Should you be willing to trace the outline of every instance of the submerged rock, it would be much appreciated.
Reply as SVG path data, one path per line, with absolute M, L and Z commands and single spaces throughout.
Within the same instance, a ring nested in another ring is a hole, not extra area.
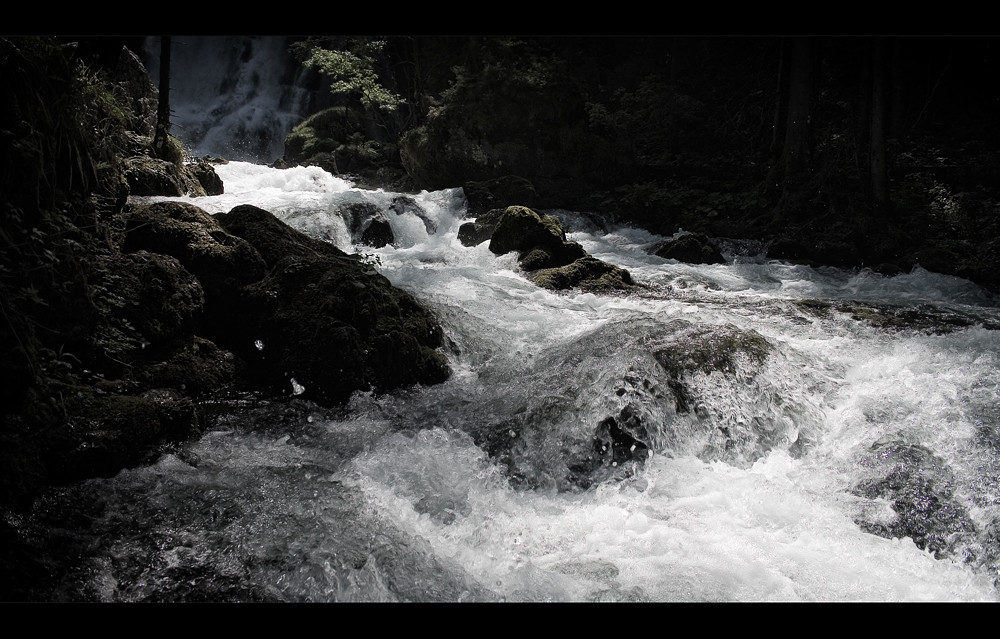
M 368 222 L 361 234 L 360 243 L 377 248 L 381 248 L 395 243 L 395 237 L 390 223 L 388 219 L 381 214 Z
M 855 521 L 865 531 L 887 538 L 910 538 L 920 548 L 933 553 L 938 558 L 959 554 L 974 536 L 975 527 L 966 509 L 954 495 L 954 474 L 945 462 L 923 446 L 896 441 L 875 444 L 860 465 L 869 472 L 869 477 L 857 483 L 853 489 L 854 494 L 874 500 L 886 500 L 893 510 L 889 518 L 860 518 Z
M 722 264 L 726 261 L 718 247 L 704 234 L 688 233 L 676 238 L 663 242 L 653 249 L 653 254 L 666 259 L 672 259 L 682 262 L 694 264 Z
M 679 320 L 662 323 L 644 316 L 603 326 L 571 342 L 542 352 L 527 370 L 517 369 L 519 383 L 512 387 L 504 377 L 497 382 L 506 390 L 492 401 L 490 415 L 470 432 L 477 444 L 505 466 L 513 484 L 529 488 L 551 487 L 557 490 L 576 490 L 609 480 L 627 479 L 653 454 L 693 455 L 706 461 L 720 461 L 746 468 L 776 447 L 802 450 L 817 416 L 797 398 L 792 376 L 781 370 L 783 359 L 771 343 L 757 332 L 730 325 L 700 326 Z M 486 386 L 499 372 L 487 366 L 479 375 Z M 603 415 L 595 424 L 592 416 Z

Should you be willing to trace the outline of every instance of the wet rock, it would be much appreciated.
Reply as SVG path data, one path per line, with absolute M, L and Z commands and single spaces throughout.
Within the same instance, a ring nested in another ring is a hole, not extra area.
M 888 520 L 859 519 L 855 521 L 866 531 L 887 538 L 910 537 L 918 547 L 932 552 L 938 558 L 953 555 L 969 542 L 976 530 L 966 509 L 955 497 L 953 473 L 944 461 L 923 446 L 897 441 L 874 444 L 860 465 L 868 471 L 869 477 L 857 483 L 851 492 L 873 500 L 884 499 L 892 506 L 893 516 Z
M 333 245 L 304 236 L 262 209 L 243 205 L 217 217 L 227 230 L 250 242 L 272 266 L 265 278 L 244 288 L 239 310 L 239 326 L 233 348 L 246 353 L 254 376 L 272 392 L 291 393 L 328 405 L 344 403 L 357 390 L 385 391 L 414 384 L 441 383 L 451 374 L 444 356 L 436 350 L 444 341 L 439 322 L 412 297 L 355 256 L 350 256 Z
M 58 483 L 93 477 L 110 477 L 124 467 L 132 467 L 148 461 L 154 442 L 182 440 L 198 431 L 197 413 L 192 401 L 173 391 L 165 389 L 154 389 L 139 395 L 106 393 L 95 387 L 66 388 L 65 407 L 70 422 L 62 439 L 55 441 L 48 460 L 51 479 Z
M 531 265 L 528 270 L 566 265 L 585 254 L 579 244 L 567 242 L 564 229 L 560 221 L 553 216 L 541 215 L 524 206 L 510 206 L 504 211 L 492 233 L 489 247 L 491 252 L 500 255 L 515 251 L 519 254 L 519 260 L 529 259 Z
M 812 425 L 821 418 L 799 401 L 786 373 L 771 368 L 783 364 L 775 349 L 761 334 L 733 326 L 702 326 L 679 320 L 664 322 L 638 317 L 600 327 L 568 344 L 546 350 L 533 359 L 536 364 L 518 372 L 520 393 L 505 383 L 503 396 L 485 400 L 491 414 L 470 430 L 475 442 L 505 467 L 513 485 L 569 491 L 583 489 L 598 483 L 630 479 L 652 453 L 686 455 L 747 468 L 775 447 L 792 447 L 798 441 L 803 451 Z M 479 377 L 488 386 L 494 373 L 487 365 Z M 580 419 L 581 415 L 605 415 L 597 424 Z
M 344 221 L 346 226 L 352 237 L 352 241 L 357 241 L 360 237 L 361 233 L 369 221 L 380 215 L 381 211 L 375 204 L 368 202 L 353 202 L 338 208 L 338 213 Z
M 224 186 L 223 182 L 216 172 L 212 164 L 207 160 L 198 160 L 186 165 L 186 169 L 198 182 L 202 187 L 206 195 L 211 196 L 220 195 L 224 193 Z
M 132 196 L 205 196 L 206 191 L 196 175 L 176 163 L 147 156 L 136 156 L 125 160 L 125 174 Z
M 181 202 L 160 202 L 138 207 L 133 211 L 126 225 L 124 251 L 129 252 L 142 250 L 174 256 L 188 270 L 198 278 L 209 297 L 258 280 L 266 273 L 267 265 L 259 252 L 246 241 L 224 230 L 214 217 L 197 206 Z
M 501 255 L 511 251 L 517 251 L 520 266 L 527 271 L 536 271 L 529 277 L 540 286 L 556 290 L 561 290 L 576 287 L 595 292 L 604 292 L 629 289 L 634 284 L 629 273 L 625 270 L 590 256 L 579 243 L 566 241 L 564 226 L 555 216 L 541 215 L 524 206 L 511 206 L 504 210 L 492 231 L 489 249 L 494 253 Z M 488 220 L 471 228 L 466 227 L 466 235 L 470 242 L 482 236 L 492 220 L 493 212 Z
M 461 225 L 458 231 L 458 239 L 464 246 L 471 247 L 476 246 L 490 239 L 497 224 L 504 213 L 506 209 L 501 208 L 499 209 L 493 209 L 479 216 L 473 221 L 466 222 Z
M 377 248 L 381 248 L 395 243 L 395 237 L 390 222 L 386 217 L 379 215 L 368 222 L 361 234 L 360 239 L 360 243 Z
M 437 223 L 427 213 L 413 197 L 404 195 L 394 197 L 388 209 L 396 215 L 403 215 L 410 214 L 420 219 L 424 223 L 425 229 L 428 234 L 434 234 L 437 230 Z
M 564 290 L 572 288 L 578 288 L 588 292 L 603 293 L 615 291 L 624 291 L 634 288 L 635 284 L 628 271 L 588 255 L 586 255 L 565 266 L 538 270 L 530 276 L 531 280 L 540 287 L 556 290 Z
M 727 262 L 718 248 L 705 234 L 688 233 L 662 243 L 653 250 L 653 254 L 666 259 L 673 259 L 681 262 L 695 264 L 722 264 Z

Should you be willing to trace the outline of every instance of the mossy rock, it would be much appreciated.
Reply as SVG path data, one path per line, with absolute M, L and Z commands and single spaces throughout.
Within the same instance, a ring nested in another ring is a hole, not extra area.
M 528 207 L 518 205 L 507 207 L 499 219 L 491 235 L 489 248 L 491 252 L 500 255 L 513 251 L 517 251 L 520 266 L 528 271 L 563 266 L 587 255 L 585 251 L 579 243 L 566 241 L 565 229 L 561 221 L 553 216 L 539 214 Z
M 266 273 L 267 265 L 258 251 L 245 240 L 225 231 L 213 216 L 197 206 L 182 202 L 159 202 L 138 207 L 133 211 L 127 223 L 124 250 L 130 252 L 142 250 L 173 256 L 200 280 L 208 296 L 226 289 L 259 280 Z
M 626 270 L 588 255 L 578 259 L 565 266 L 540 270 L 530 275 L 530 279 L 539 286 L 553 290 L 564 290 L 572 288 L 579 288 L 587 292 L 602 293 L 626 291 L 636 288 L 628 270 Z
M 132 467 L 150 461 L 149 456 L 159 442 L 178 441 L 199 432 L 197 412 L 192 401 L 173 391 L 162 389 L 151 390 L 141 395 L 106 393 L 93 386 L 63 388 L 66 395 L 65 409 L 69 425 L 48 455 L 49 474 L 52 480 L 58 483 L 93 477 L 110 477 L 123 468 Z
M 432 384 L 444 381 L 451 374 L 445 357 L 436 350 L 443 342 L 443 332 L 435 317 L 410 294 L 394 286 L 373 267 L 331 245 L 298 232 L 262 209 L 245 204 L 217 217 L 227 230 L 250 242 L 272 265 L 265 278 L 243 288 L 239 322 L 230 332 L 234 350 L 244 355 L 253 377 L 271 391 L 288 394 L 294 392 L 325 405 L 341 405 L 357 390 L 387 391 L 415 384 Z
M 699 372 L 708 374 L 719 372 L 726 374 L 733 374 L 745 368 L 753 373 L 763 363 L 774 348 L 762 335 L 751 329 L 743 330 L 731 325 L 716 327 L 691 326 L 680 333 L 683 338 L 667 348 L 658 349 L 653 353 L 662 367 L 676 379 L 690 373 Z M 740 366 L 740 359 L 750 366 Z

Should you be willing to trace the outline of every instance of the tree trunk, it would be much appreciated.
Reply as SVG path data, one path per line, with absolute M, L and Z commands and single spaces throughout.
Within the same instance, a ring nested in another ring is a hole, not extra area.
M 168 138 L 170 129 L 169 82 L 170 71 L 171 41 L 170 36 L 161 36 L 161 43 L 159 90 L 159 96 L 156 126 L 153 143 L 154 154 L 160 159 L 167 159 L 168 151 Z

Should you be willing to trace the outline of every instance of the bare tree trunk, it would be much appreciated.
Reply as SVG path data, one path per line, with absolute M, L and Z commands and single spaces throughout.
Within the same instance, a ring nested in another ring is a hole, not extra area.
M 156 126 L 153 143 L 154 154 L 161 159 L 166 159 L 168 148 L 168 138 L 170 129 L 169 82 L 170 72 L 171 40 L 170 36 L 161 36 L 161 43 L 159 90 L 159 96 Z

